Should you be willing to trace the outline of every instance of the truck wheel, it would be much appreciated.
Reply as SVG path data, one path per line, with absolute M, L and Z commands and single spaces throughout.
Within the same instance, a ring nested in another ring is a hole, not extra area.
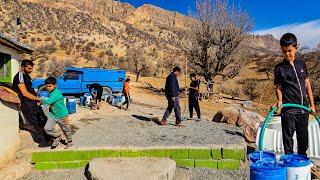
M 42 91 L 46 91 L 46 86 L 44 85 L 42 85 L 38 88 L 37 93 L 38 94 Z
M 103 87 L 103 95 L 107 94 L 112 95 L 112 90 L 108 87 Z

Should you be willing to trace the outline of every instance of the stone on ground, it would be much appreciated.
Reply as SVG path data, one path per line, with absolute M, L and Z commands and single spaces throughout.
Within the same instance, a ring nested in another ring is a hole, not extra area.
M 92 179 L 103 180 L 114 180 L 112 179 L 123 180 L 131 179 L 140 180 L 171 180 L 175 173 L 176 163 L 174 160 L 165 158 L 105 158 L 103 159 L 94 159 L 89 162 L 89 172 L 92 178 Z
M 236 106 L 230 106 L 230 107 L 222 109 L 222 110 L 217 112 L 213 119 L 213 122 L 218 122 L 232 124 L 242 128 L 245 139 L 249 142 L 255 142 L 256 138 L 256 124 L 264 121 L 264 118 L 258 114 L 253 112 L 243 110 L 240 108 Z

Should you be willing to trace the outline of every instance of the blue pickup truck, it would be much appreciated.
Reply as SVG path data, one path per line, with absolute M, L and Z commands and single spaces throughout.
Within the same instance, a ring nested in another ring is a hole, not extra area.
M 83 94 L 89 92 L 89 89 L 87 87 L 88 84 L 96 83 L 100 84 L 103 88 L 103 94 L 111 94 L 123 91 L 122 90 L 123 86 L 126 76 L 126 70 L 114 70 L 95 68 L 82 68 L 66 67 L 66 71 L 61 77 L 57 79 L 57 85 L 59 90 L 65 95 Z M 38 93 L 41 91 L 45 90 L 45 79 L 34 79 L 33 82 L 33 86 Z

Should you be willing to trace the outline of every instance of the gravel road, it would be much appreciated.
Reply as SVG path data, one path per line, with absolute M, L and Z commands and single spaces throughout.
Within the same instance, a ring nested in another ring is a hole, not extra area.
M 176 173 L 173 179 L 174 180 L 244 180 L 248 179 L 248 172 L 244 170 L 232 171 L 224 171 L 212 169 L 197 169 L 181 168 L 177 168 Z M 28 174 L 19 180 L 44 180 L 42 179 L 51 180 L 85 180 L 87 179 L 85 175 L 85 169 L 83 168 L 79 168 L 81 169 L 65 169 L 46 171 L 33 171 Z

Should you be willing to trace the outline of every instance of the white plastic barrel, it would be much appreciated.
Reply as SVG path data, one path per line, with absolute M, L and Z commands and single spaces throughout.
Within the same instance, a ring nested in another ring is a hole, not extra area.
M 310 159 L 306 156 L 295 154 L 289 154 L 280 157 L 280 162 L 287 170 L 287 180 L 311 180 L 311 174 Z
M 263 143 L 264 147 L 263 151 L 267 151 L 272 152 L 278 155 L 283 155 L 284 151 L 282 137 L 281 120 L 281 116 L 273 116 L 270 120 L 265 131 L 264 137 L 264 141 Z M 309 147 L 307 151 L 308 156 L 311 157 L 315 157 L 319 158 L 320 156 L 320 130 L 318 122 L 312 117 L 310 116 L 309 124 L 308 128 L 309 140 Z M 263 123 L 263 122 L 260 123 L 256 125 L 257 130 L 256 143 L 256 151 L 259 151 L 259 146 L 260 134 Z M 297 146 L 296 133 L 294 133 L 294 144 L 293 148 L 295 153 L 297 153 Z
M 89 105 L 90 104 L 92 99 L 92 95 L 89 93 L 85 93 L 84 96 L 86 99 L 86 104 Z

